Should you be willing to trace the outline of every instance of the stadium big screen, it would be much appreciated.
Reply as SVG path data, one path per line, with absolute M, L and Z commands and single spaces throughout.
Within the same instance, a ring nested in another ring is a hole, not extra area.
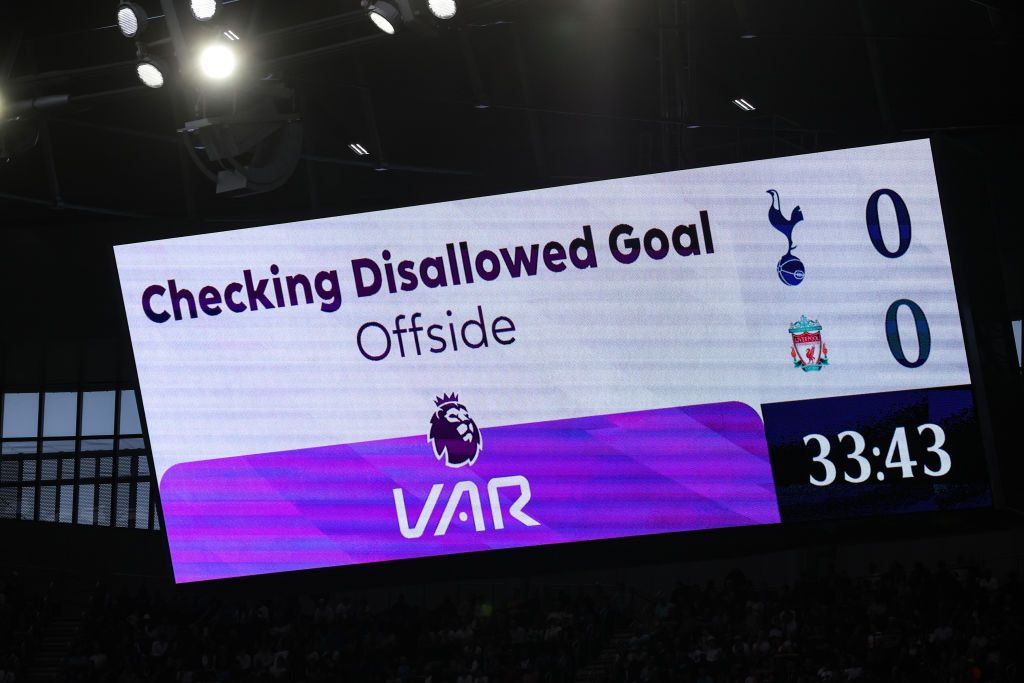
M 115 250 L 176 580 L 187 581 L 667 532 L 990 505 L 989 484 L 970 390 L 970 377 L 930 145 L 918 141 L 599 182 L 319 220 L 119 246 Z

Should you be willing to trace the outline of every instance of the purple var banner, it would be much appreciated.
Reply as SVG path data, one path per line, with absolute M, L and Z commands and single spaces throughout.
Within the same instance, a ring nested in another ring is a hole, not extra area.
M 434 422 L 420 436 L 185 463 L 170 468 L 161 484 L 162 503 L 177 581 L 186 582 L 313 568 L 620 537 L 780 522 L 763 422 L 750 406 L 734 402 L 644 411 L 479 429 L 456 397 L 440 397 Z

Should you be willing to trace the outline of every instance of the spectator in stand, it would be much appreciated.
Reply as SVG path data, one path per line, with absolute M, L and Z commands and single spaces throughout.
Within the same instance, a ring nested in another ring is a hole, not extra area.
M 583 587 L 573 591 L 539 590 L 501 602 L 477 596 L 427 607 L 411 605 L 402 597 L 384 609 L 372 609 L 365 599 L 333 594 L 294 599 L 205 603 L 199 597 L 159 599 L 144 590 L 132 593 L 98 584 L 90 600 L 82 627 L 64 667 L 64 679 L 73 683 L 149 681 L 183 683 L 370 681 L 397 683 L 553 683 L 573 681 L 743 683 L 877 681 L 905 683 L 958 681 L 1000 683 L 1017 680 L 1019 642 L 1024 642 L 1021 620 L 1022 594 L 1020 579 L 977 570 L 916 567 L 908 572 L 898 567 L 857 580 L 839 574 L 786 587 L 757 586 L 739 572 L 700 587 L 679 582 L 671 592 L 651 595 L 624 585 Z M 24 680 L 34 635 L 51 610 L 52 588 L 24 589 L 18 577 L 10 577 L 0 584 L 0 683 Z

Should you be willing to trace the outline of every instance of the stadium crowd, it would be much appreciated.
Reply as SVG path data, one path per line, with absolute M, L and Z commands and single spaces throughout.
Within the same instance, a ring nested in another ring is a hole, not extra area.
M 5 577 L 0 573 L 0 683 L 8 683 L 21 680 L 20 676 L 26 669 L 30 646 L 38 635 L 48 610 L 47 597 L 48 591 L 26 590 L 24 583 L 16 574 Z
M 262 681 L 385 681 L 389 683 L 473 683 L 593 681 L 731 683 L 876 681 L 917 683 L 1004 682 L 1020 680 L 1019 649 L 1024 640 L 1021 580 L 976 569 L 895 565 L 887 571 L 855 579 L 836 573 L 784 587 L 759 585 L 737 572 L 701 586 L 682 582 L 662 593 L 625 585 L 560 588 L 523 586 L 502 600 L 480 595 L 436 599 L 431 606 L 419 606 L 397 596 L 386 606 L 373 606 L 357 593 L 253 600 L 183 595 L 163 588 L 119 588 L 114 581 L 98 581 L 81 601 L 80 627 L 61 666 L 60 680 L 81 683 L 152 681 L 183 683 Z M 62 611 L 53 583 L 41 587 L 13 573 L 0 577 L 0 683 L 28 681 L 34 641 L 49 616 Z

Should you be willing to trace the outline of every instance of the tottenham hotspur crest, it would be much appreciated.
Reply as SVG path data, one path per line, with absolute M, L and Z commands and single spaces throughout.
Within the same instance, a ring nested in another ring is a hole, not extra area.
M 452 393 L 435 398 L 436 409 L 431 418 L 428 439 L 436 458 L 444 461 L 447 466 L 455 468 L 467 465 L 472 466 L 482 449 L 482 439 L 475 421 L 469 416 L 467 408 L 459 402 L 459 395 Z
M 775 189 L 771 189 L 766 192 L 771 196 L 772 203 L 768 213 L 769 222 L 772 226 L 786 237 L 788 245 L 787 253 L 782 256 L 777 266 L 777 273 L 780 281 L 789 286 L 799 286 L 805 278 L 805 271 L 803 262 L 791 252 L 797 247 L 793 244 L 792 234 L 797 224 L 804 220 L 800 206 L 793 208 L 788 218 L 782 213 L 779 193 Z

